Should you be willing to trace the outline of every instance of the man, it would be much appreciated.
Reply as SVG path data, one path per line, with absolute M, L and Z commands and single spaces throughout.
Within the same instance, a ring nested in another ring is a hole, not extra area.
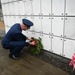
M 13 59 L 19 59 L 19 55 L 24 46 L 35 45 L 35 43 L 33 42 L 26 42 L 26 40 L 32 40 L 26 36 L 22 34 L 22 30 L 25 30 L 30 29 L 31 26 L 33 26 L 33 24 L 30 20 L 24 19 L 22 19 L 22 24 L 17 23 L 13 25 L 7 33 L 2 40 L 2 44 L 3 48 L 8 49 L 10 49 L 10 52 L 9 57 Z

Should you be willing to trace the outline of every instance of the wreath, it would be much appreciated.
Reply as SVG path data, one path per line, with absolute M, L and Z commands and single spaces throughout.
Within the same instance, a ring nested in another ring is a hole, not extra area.
M 29 49 L 32 54 L 37 55 L 41 53 L 43 49 L 43 46 L 41 42 L 42 40 L 40 37 L 37 39 L 33 37 L 30 37 L 33 39 L 29 42 L 33 42 L 34 40 L 35 45 L 34 46 L 30 45 L 29 48 Z

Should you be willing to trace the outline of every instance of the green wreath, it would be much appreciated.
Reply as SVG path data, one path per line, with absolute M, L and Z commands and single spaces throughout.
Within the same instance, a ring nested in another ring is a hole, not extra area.
M 32 40 L 29 42 L 36 41 L 36 45 L 35 46 L 31 46 L 30 44 L 29 48 L 30 52 L 35 55 L 37 55 L 41 53 L 43 49 L 43 46 L 41 42 L 42 40 L 40 37 L 37 39 L 33 37 L 32 36 Z

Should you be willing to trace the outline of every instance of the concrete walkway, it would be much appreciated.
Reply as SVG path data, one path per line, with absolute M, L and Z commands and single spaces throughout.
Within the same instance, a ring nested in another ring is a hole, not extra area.
M 15 60 L 11 59 L 8 57 L 9 51 L 10 50 L 6 50 L 2 48 L 1 44 L 0 45 L 0 75 L 70 75 L 68 73 L 50 64 L 44 61 L 29 54 L 25 53 L 25 51 L 22 52 L 21 54 L 22 54 L 20 59 L 19 60 Z M 0 42 L 1 43 L 1 39 Z

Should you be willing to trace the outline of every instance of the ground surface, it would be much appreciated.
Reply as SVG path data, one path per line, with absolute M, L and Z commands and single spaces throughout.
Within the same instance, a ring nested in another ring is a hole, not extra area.
M 61 69 L 54 66 L 38 58 L 36 58 L 36 57 L 31 55 L 27 53 L 26 54 L 24 50 L 22 53 L 20 54 L 22 54 L 20 59 L 19 60 L 15 60 L 11 59 L 8 57 L 9 51 L 10 50 L 6 50 L 2 48 L 2 47 L 0 43 L 0 75 L 70 75 L 68 73 L 62 70 Z M 1 44 L 1 40 L 0 38 L 0 42 Z

